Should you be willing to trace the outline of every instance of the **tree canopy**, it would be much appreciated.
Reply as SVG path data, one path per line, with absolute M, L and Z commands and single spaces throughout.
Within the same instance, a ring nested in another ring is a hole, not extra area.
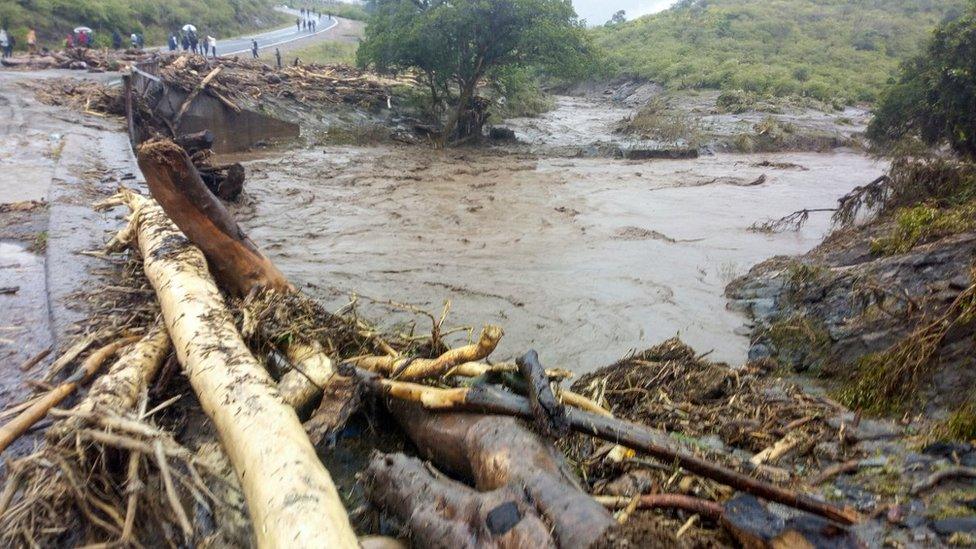
M 905 63 L 900 78 L 884 93 L 868 131 L 869 138 L 876 143 L 885 144 L 913 137 L 930 146 L 948 145 L 959 154 L 970 159 L 976 159 L 976 2 L 966 13 L 956 20 L 942 24 L 937 28 L 923 53 Z
M 448 133 L 458 128 L 457 137 L 464 138 L 480 131 L 483 120 L 468 125 L 469 119 L 479 111 L 477 94 L 479 85 L 501 72 L 522 67 L 542 67 L 552 75 L 569 76 L 580 73 L 586 66 L 588 51 L 586 34 L 569 0 L 373 0 L 365 38 L 357 52 L 360 65 L 371 65 L 380 70 L 416 70 L 422 75 L 435 103 L 447 102 L 455 105 L 456 111 L 448 125 Z

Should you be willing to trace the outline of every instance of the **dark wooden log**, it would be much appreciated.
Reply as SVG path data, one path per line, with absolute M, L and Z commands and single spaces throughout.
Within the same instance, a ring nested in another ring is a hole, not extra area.
M 534 414 L 534 421 L 537 431 L 549 438 L 556 438 L 564 436 L 569 433 L 569 425 L 564 406 L 555 396 L 544 368 L 540 363 L 536 351 L 530 350 L 516 361 L 520 373 L 528 385 L 529 400 Z
M 215 140 L 215 135 L 210 130 L 206 129 L 201 131 L 187 134 L 183 134 L 177 137 L 174 141 L 190 155 L 194 155 L 196 153 L 207 149 L 211 149 Z
M 576 478 L 557 449 L 511 417 L 463 413 L 433 413 L 414 403 L 392 400 L 388 403 L 392 413 L 423 456 L 457 477 L 470 480 L 477 489 L 484 492 L 512 487 L 522 490 L 544 518 L 550 523 L 556 540 L 561 547 L 588 547 L 601 536 L 614 522 L 609 512 L 580 489 Z
M 842 549 L 859 549 L 863 546 L 855 535 L 849 530 L 819 517 L 803 515 L 785 519 L 767 510 L 760 501 L 749 495 L 740 495 L 727 502 L 721 515 L 721 524 L 743 547 L 751 549 L 769 549 L 789 547 L 818 547 Z
M 152 195 L 160 204 L 166 213 L 182 231 L 206 256 L 212 272 L 222 286 L 235 295 L 243 296 L 256 289 L 292 290 L 291 286 L 280 271 L 265 257 L 237 224 L 219 200 L 204 184 L 185 151 L 170 139 L 150 140 L 139 147 L 138 162 L 145 176 Z
M 539 548 L 556 547 L 548 528 L 517 488 L 505 487 L 486 492 L 479 492 L 442 476 L 435 476 L 420 460 L 400 454 L 381 454 L 374 451 L 366 471 L 367 494 L 372 503 L 397 518 L 420 546 L 467 548 L 497 547 L 502 548 Z
M 219 165 L 214 166 L 195 163 L 202 181 L 213 194 L 226 201 L 236 201 L 240 196 L 243 190 L 245 175 L 244 167 L 239 163 Z

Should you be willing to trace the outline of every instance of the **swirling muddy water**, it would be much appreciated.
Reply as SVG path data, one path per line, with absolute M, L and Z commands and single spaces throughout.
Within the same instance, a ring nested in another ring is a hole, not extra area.
M 718 155 L 692 160 L 635 162 L 603 159 L 545 159 L 500 152 L 434 151 L 417 148 L 328 147 L 294 151 L 247 163 L 252 206 L 239 213 L 247 231 L 289 277 L 332 307 L 343 306 L 354 292 L 375 299 L 412 303 L 436 312 L 448 298 L 453 303 L 448 325 L 501 324 L 507 333 L 494 357 L 508 358 L 535 347 L 545 364 L 583 371 L 611 363 L 632 349 L 643 349 L 677 333 L 698 350 L 734 364 L 744 361 L 749 341 L 738 333 L 745 319 L 726 308 L 724 285 L 755 263 L 775 255 L 803 253 L 816 245 L 829 228 L 829 214 L 815 214 L 799 233 L 761 234 L 748 230 L 754 222 L 785 215 L 797 209 L 830 207 L 845 192 L 878 176 L 884 168 L 863 155 L 847 152 L 820 154 Z M 373 306 L 368 312 L 389 326 L 404 317 Z M 796 165 L 776 168 L 761 165 L 764 161 Z M 430 330 L 420 319 L 417 332 Z M 765 174 L 765 183 L 751 185 Z

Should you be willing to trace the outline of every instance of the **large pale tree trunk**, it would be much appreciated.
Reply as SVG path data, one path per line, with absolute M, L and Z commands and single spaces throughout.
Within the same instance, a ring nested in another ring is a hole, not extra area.
M 286 405 L 269 375 L 249 351 L 237 330 L 220 292 L 210 275 L 203 254 L 187 240 L 155 202 L 127 192 L 123 197 L 136 216 L 139 247 L 144 259 L 146 275 L 156 290 L 167 329 L 179 359 L 204 410 L 214 423 L 224 448 L 241 482 L 258 543 L 261 547 L 357 547 L 357 541 L 330 475 L 319 460 L 293 409 Z

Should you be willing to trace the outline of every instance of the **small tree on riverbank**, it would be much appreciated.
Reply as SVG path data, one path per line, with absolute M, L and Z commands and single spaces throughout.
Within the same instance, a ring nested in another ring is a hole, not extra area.
M 434 106 L 447 105 L 452 107 L 445 126 L 445 141 L 463 141 L 480 136 L 485 119 L 485 102 L 478 97 L 478 87 L 501 70 L 516 67 L 539 66 L 556 75 L 569 75 L 581 72 L 586 64 L 589 50 L 584 30 L 568 0 L 374 0 L 365 38 L 357 53 L 360 65 L 372 65 L 381 70 L 413 70 L 418 71 Z

